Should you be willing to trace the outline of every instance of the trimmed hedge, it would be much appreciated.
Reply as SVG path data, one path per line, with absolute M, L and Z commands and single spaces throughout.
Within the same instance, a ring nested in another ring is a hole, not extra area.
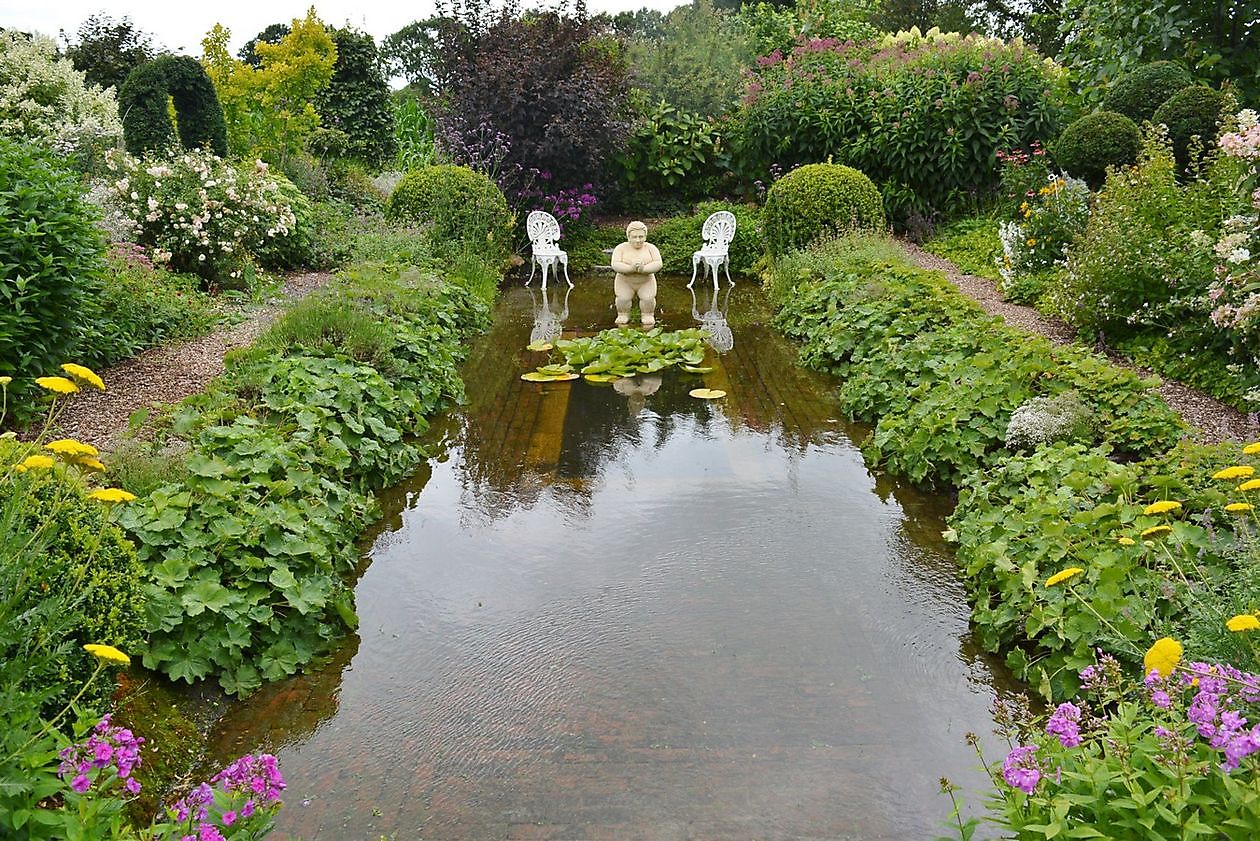
M 221 158 L 227 156 L 227 135 L 223 112 L 212 82 L 200 62 L 189 56 L 162 55 L 137 67 L 129 74 L 119 93 L 119 109 L 122 116 L 125 146 L 132 155 L 141 156 L 146 152 L 166 150 L 173 144 L 176 134 L 168 109 L 168 95 L 173 102 L 178 121 L 178 138 L 184 149 L 208 148 Z
M 1167 99 L 1154 113 L 1153 122 L 1167 126 L 1169 139 L 1172 143 L 1178 166 L 1184 171 L 1191 162 L 1191 138 L 1198 137 L 1201 144 L 1200 155 L 1206 154 L 1215 147 L 1221 119 L 1228 105 L 1227 94 L 1212 88 L 1197 85 L 1182 89 Z
M 1155 112 L 1169 97 L 1186 87 L 1193 85 L 1195 80 L 1187 68 L 1170 61 L 1158 61 L 1140 67 L 1116 79 L 1109 87 L 1103 101 L 1103 107 L 1105 111 L 1123 114 L 1138 124 L 1152 119 Z
M 1108 166 L 1122 167 L 1135 163 L 1142 144 L 1141 131 L 1133 120 L 1121 114 L 1104 111 L 1099 111 L 1079 118 L 1065 129 L 1053 146 L 1053 156 L 1066 173 L 1086 181 L 1092 189 L 1097 189 L 1104 183 Z
M 768 192 L 763 214 L 766 239 L 771 255 L 781 255 L 794 248 L 801 248 L 822 237 L 855 229 L 880 229 L 886 225 L 882 198 L 879 191 L 867 176 L 854 168 L 837 164 L 819 163 L 804 166 L 792 171 L 774 183 Z
M 513 216 L 501 191 L 489 177 L 463 166 L 443 164 L 426 167 L 406 173 L 389 198 L 385 208 L 387 218 L 397 221 L 431 225 L 436 247 L 457 242 L 475 244 L 498 259 L 504 259 L 511 247 L 513 228 Z

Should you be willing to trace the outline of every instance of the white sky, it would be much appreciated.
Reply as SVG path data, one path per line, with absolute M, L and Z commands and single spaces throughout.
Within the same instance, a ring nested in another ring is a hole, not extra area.
M 177 52 L 199 56 L 201 39 L 215 23 L 221 23 L 231 30 L 231 49 L 233 53 L 252 37 L 270 24 L 304 17 L 308 8 L 314 5 L 321 20 L 330 27 L 350 24 L 373 35 L 378 41 L 410 22 L 431 16 L 434 8 L 433 0 L 406 3 L 363 0 L 192 0 L 192 6 L 183 6 L 185 0 L 0 0 L 0 27 L 41 33 L 57 39 L 60 29 L 73 37 L 81 23 L 93 14 L 105 14 L 115 19 L 129 17 L 137 28 L 152 35 L 156 44 Z M 647 7 L 666 11 L 687 0 L 587 0 L 589 12 L 616 12 Z

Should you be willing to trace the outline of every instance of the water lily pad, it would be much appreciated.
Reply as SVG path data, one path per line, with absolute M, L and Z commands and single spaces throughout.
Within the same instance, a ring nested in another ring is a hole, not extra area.
M 611 374 L 590 373 L 585 375 L 585 379 L 589 382 L 596 383 L 609 383 L 621 378 L 615 375 Z
M 546 373 L 539 371 L 533 371 L 521 375 L 521 379 L 528 382 L 539 382 L 537 383 L 571 381 L 579 378 L 578 374 L 570 372 L 566 373 Z
M 727 392 L 721 390 L 705 388 L 698 388 L 690 391 L 689 395 L 695 398 L 709 400 L 722 398 L 726 396 Z
M 526 346 L 526 350 L 536 352 L 543 352 L 552 350 L 554 346 L 549 342 L 537 341 L 539 342 L 533 342 Z
M 549 376 L 568 374 L 572 372 L 572 367 L 567 364 L 562 363 L 558 364 L 554 364 L 541 366 L 537 368 L 537 372 Z
M 711 366 L 702 366 L 684 365 L 686 364 L 680 366 L 683 371 L 694 374 L 705 374 L 710 373 L 715 369 Z

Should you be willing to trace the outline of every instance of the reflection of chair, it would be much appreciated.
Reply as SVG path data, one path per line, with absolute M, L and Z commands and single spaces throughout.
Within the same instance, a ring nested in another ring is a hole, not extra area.
M 709 216 L 702 228 L 703 247 L 698 251 L 693 253 L 693 276 L 687 287 L 691 288 L 695 282 L 698 268 L 702 261 L 706 267 L 706 275 L 712 271 L 714 289 L 719 287 L 718 268 L 724 267 L 728 283 L 733 285 L 729 272 L 729 246 L 735 234 L 736 226 L 736 217 L 730 211 L 718 211 Z
M 542 293 L 542 305 L 540 309 L 534 290 L 530 290 L 531 296 L 534 306 L 534 322 L 530 338 L 530 343 L 544 342 L 552 343 L 561 336 L 563 329 L 563 322 L 569 315 L 568 299 L 571 289 L 566 291 L 564 299 L 562 312 L 558 315 L 553 312 L 550 304 L 549 293 L 544 286 Z
M 529 213 L 526 224 L 527 234 L 531 244 L 531 273 L 526 285 L 531 283 L 536 268 L 542 268 L 542 289 L 546 289 L 549 270 L 554 272 L 557 263 L 563 266 L 566 280 L 571 288 L 573 284 L 569 277 L 567 266 L 568 260 L 567 253 L 559 248 L 557 243 L 561 236 L 559 224 L 552 215 L 543 211 L 536 210 Z
M 727 322 L 726 311 L 729 306 L 730 287 L 728 286 L 720 308 L 719 305 L 719 291 L 715 288 L 711 294 L 709 309 L 704 314 L 699 313 L 695 290 L 691 291 L 693 301 L 692 316 L 699 324 L 701 329 L 706 335 L 706 343 L 720 354 L 732 350 L 734 343 L 733 333 Z

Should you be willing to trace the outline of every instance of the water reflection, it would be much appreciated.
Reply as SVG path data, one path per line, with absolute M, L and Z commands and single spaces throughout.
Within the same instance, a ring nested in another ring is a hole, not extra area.
M 323 839 L 404 838 L 926 838 L 949 808 L 934 796 L 939 775 L 976 788 L 984 783 L 962 733 L 989 729 L 988 705 L 997 691 L 993 668 L 969 645 L 962 587 L 939 535 L 947 500 L 892 483 L 877 485 L 831 406 L 829 382 L 798 370 L 787 346 L 765 328 L 751 284 L 741 286 L 729 322 L 741 341 L 702 378 L 673 371 L 621 385 L 521 383 L 518 373 L 540 363 L 523 349 L 536 309 L 524 289 L 506 292 L 492 330 L 475 348 L 466 367 L 470 403 L 433 431 L 445 454 L 410 488 L 383 496 L 386 525 L 369 548 L 372 559 L 356 588 L 361 638 L 326 669 L 250 700 L 219 739 L 225 756 L 261 744 L 277 749 L 290 786 L 279 836 Z M 594 330 L 605 317 L 602 283 L 578 281 L 568 331 Z M 694 401 L 686 392 L 700 383 L 730 392 L 723 402 Z M 662 284 L 666 312 L 683 312 L 687 295 Z
M 562 310 L 558 315 L 552 308 L 550 297 L 550 291 L 544 288 L 541 293 L 541 307 L 533 289 L 529 289 L 533 308 L 533 325 L 530 335 L 530 343 L 553 343 L 562 336 L 563 325 L 569 314 L 569 296 L 572 291 L 572 286 L 564 291 Z
M 719 298 L 721 294 L 716 286 L 710 295 L 709 307 L 703 314 L 699 312 L 695 290 L 691 288 L 692 306 L 692 316 L 706 334 L 706 343 L 719 353 L 726 353 L 734 347 L 734 334 L 727 321 L 726 311 L 729 306 L 730 291 L 734 287 L 728 286 L 723 297 L 721 307 L 719 307 Z

